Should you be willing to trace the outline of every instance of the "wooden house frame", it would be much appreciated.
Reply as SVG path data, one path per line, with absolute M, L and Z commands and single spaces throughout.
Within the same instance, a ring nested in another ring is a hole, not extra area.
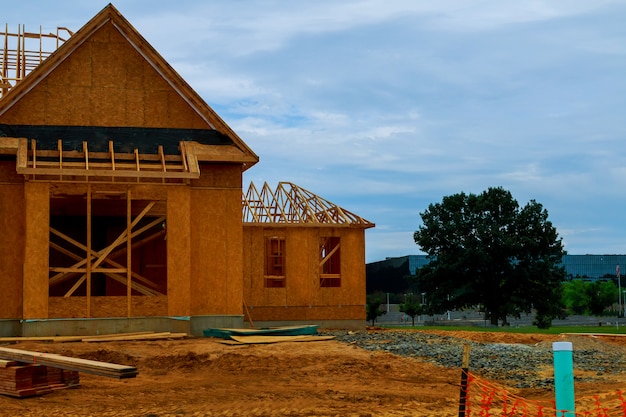
M 182 331 L 201 336 L 204 327 L 244 327 L 244 320 L 273 323 L 308 321 L 364 325 L 364 230 L 374 225 L 290 183 L 282 183 L 270 199 L 267 185 L 259 192 L 252 185 L 248 193 L 242 193 L 242 174 L 260 159 L 148 43 L 111 4 L 29 71 L 5 84 L 0 98 L 0 278 L 4 289 L 0 297 L 0 335 L 94 334 L 142 330 Z M 286 264 L 297 274 L 329 274 L 325 279 L 337 283 L 330 259 L 339 260 L 335 247 L 341 241 L 341 285 L 331 292 L 324 284 L 321 292 L 301 285 L 290 273 L 283 287 L 267 291 L 265 237 L 278 233 L 285 236 L 286 250 L 292 254 Z M 320 248 L 310 249 L 309 272 L 288 265 L 299 257 L 292 245 L 325 236 L 329 259 L 320 264 Z M 284 210 L 283 217 L 266 215 L 272 210 Z M 306 206 L 297 207 L 295 194 Z M 275 308 L 288 306 L 289 314 Z
M 375 226 L 371 222 L 303 188 L 288 182 L 281 182 L 273 191 L 266 182 L 259 191 L 252 183 L 243 197 L 244 245 L 244 298 L 246 313 L 251 321 L 261 326 L 299 322 L 318 323 L 326 327 L 347 328 L 362 326 L 365 318 L 365 230 Z

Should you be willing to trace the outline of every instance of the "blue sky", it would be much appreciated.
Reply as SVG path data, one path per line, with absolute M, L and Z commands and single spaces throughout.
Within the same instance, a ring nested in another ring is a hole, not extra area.
M 528 0 L 513 2 L 497 0 L 451 0 L 235 1 L 190 0 L 168 1 L 122 0 L 112 3 L 260 157 L 260 162 L 244 174 L 244 187 L 252 180 L 259 187 L 266 181 L 274 188 L 279 181 L 291 181 L 377 224 L 366 232 L 366 262 L 374 262 L 387 257 L 421 253 L 411 236 L 421 223 L 419 213 L 445 196 L 460 192 L 479 193 L 491 186 L 503 186 L 522 205 L 533 199 L 544 205 L 569 254 L 626 254 L 626 9 L 624 0 Z M 108 3 L 93 1 L 21 1 L 2 9 L 1 21 L 14 31 L 20 23 L 30 31 L 53 31 L 60 25 L 76 31 Z

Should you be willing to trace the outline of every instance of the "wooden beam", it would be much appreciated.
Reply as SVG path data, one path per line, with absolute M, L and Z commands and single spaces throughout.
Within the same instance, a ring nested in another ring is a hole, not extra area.
M 87 247 L 68 236 L 51 227 L 50 232 L 60 237 L 80 249 L 87 251 Z M 133 232 L 132 236 L 138 236 L 151 228 L 165 221 L 165 217 L 159 217 L 154 221 L 143 227 Z M 68 278 L 65 273 L 61 273 L 50 278 L 49 285 L 53 285 L 66 280 Z M 139 242 L 140 244 L 147 243 L 158 235 L 165 233 L 161 230 Z M 80 266 L 87 263 L 87 259 L 80 257 L 81 260 L 72 266 L 71 268 L 80 268 Z M 92 254 L 92 257 L 98 257 L 103 252 L 101 251 L 96 252 L 92 250 L 91 252 L 86 252 Z M 121 267 L 121 265 L 107 258 L 105 261 L 117 267 Z M 139 275 L 134 275 L 132 276 L 137 277 L 145 279 Z M 117 252 L 112 256 L 113 257 L 117 256 Z M 85 272 L 82 269 L 80 271 Z
M 87 214 L 86 212 L 87 220 L 87 254 L 91 254 L 92 250 L 92 206 L 92 201 L 91 184 L 89 183 L 87 191 Z M 86 260 L 87 261 L 86 268 L 87 268 L 86 275 L 86 282 L 87 280 L 86 288 L 87 310 L 87 317 L 91 317 L 91 272 L 92 266 L 91 261 L 92 257 L 87 255 Z M 93 269 L 97 267 L 97 265 L 93 265 Z M 87 143 L 83 142 L 85 148 Z
M 117 378 L 129 378 L 137 376 L 138 372 L 136 367 L 70 357 L 60 355 L 0 347 L 0 358 L 6 360 L 13 360 L 26 363 L 43 365 L 55 368 L 87 373 L 102 376 Z
M 87 280 L 87 275 L 82 275 L 80 279 L 68 290 L 64 296 L 64 298 L 67 298 L 71 296 L 80 286 L 81 284 Z M 88 309 L 87 316 L 88 318 L 89 316 L 89 312 L 90 308 L 89 303 L 89 296 L 87 296 L 88 304 L 87 311 Z
M 157 285 L 143 276 L 131 271 L 132 277 L 146 285 L 154 294 L 152 295 L 165 295 L 157 290 Z M 111 269 L 101 268 L 93 272 L 100 272 L 106 274 L 127 273 L 127 269 L 113 261 L 107 259 L 105 262 L 112 264 L 114 266 L 118 266 L 121 268 Z M 51 242 L 50 247 L 74 259 L 79 261 L 83 259 L 82 257 L 56 244 L 52 243 Z M 76 271 L 69 271 L 67 272 L 81 273 L 85 272 L 85 268 L 76 268 Z M 54 285 L 65 280 L 60 280 L 48 285 Z M 50 268 L 55 270 L 55 272 L 64 268 Z M 66 273 L 68 279 L 73 275 L 67 274 Z M 165 232 L 159 232 L 156 234 L 162 234 Z
M 18 143 L 17 160 L 17 169 L 19 173 L 19 170 L 28 167 L 28 139 L 20 138 Z
M 333 254 L 339 250 L 340 244 L 337 244 L 321 261 L 319 265 L 321 267 L 331 258 Z
M 88 171 L 89 169 L 89 158 L 88 145 L 87 141 L 82 141 L 84 157 L 85 160 L 84 169 Z
M 127 284 L 126 282 L 127 292 L 127 316 L 131 318 L 131 297 L 132 291 L 131 287 L 132 283 L 132 243 L 131 241 L 132 233 L 127 233 L 127 242 L 126 272 Z M 127 231 L 132 229 L 132 203 L 131 199 L 132 197 L 130 187 L 127 190 Z
M 132 227 L 136 226 L 139 221 L 149 212 L 156 203 L 154 201 L 149 203 L 135 219 L 130 223 L 129 227 L 120 234 L 117 239 L 106 248 L 101 253 L 96 261 L 93 265 L 94 268 L 100 265 L 107 256 L 118 246 L 125 240 L 127 234 L 132 234 Z

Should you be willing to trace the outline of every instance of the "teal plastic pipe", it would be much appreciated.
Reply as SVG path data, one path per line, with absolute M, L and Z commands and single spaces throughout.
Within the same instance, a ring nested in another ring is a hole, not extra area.
M 573 364 L 573 351 L 571 342 L 553 342 L 554 368 L 555 397 L 556 401 L 557 417 L 575 417 L 575 400 L 574 387 Z

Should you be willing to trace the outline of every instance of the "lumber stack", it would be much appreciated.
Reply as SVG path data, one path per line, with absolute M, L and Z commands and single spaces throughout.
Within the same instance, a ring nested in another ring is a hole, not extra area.
M 0 337 L 0 343 L 16 343 L 28 341 L 53 342 L 59 343 L 72 342 L 100 342 L 123 341 L 165 340 L 186 338 L 188 333 L 179 333 L 163 332 L 145 331 L 143 332 L 123 333 L 89 336 L 46 336 L 24 337 Z
M 70 371 L 83 372 L 101 376 L 116 378 L 129 378 L 137 376 L 138 372 L 136 367 L 84 359 L 74 358 L 55 354 L 45 353 L 0 347 L 0 359 L 25 363 L 44 365 L 48 367 L 57 368 Z
M 79 373 L 75 371 L 69 371 L 56 368 L 51 368 L 43 365 L 25 364 L 14 361 L 8 361 L 0 360 L 0 394 L 18 397 L 26 397 L 46 394 L 55 390 L 77 387 L 80 385 L 79 377 Z

